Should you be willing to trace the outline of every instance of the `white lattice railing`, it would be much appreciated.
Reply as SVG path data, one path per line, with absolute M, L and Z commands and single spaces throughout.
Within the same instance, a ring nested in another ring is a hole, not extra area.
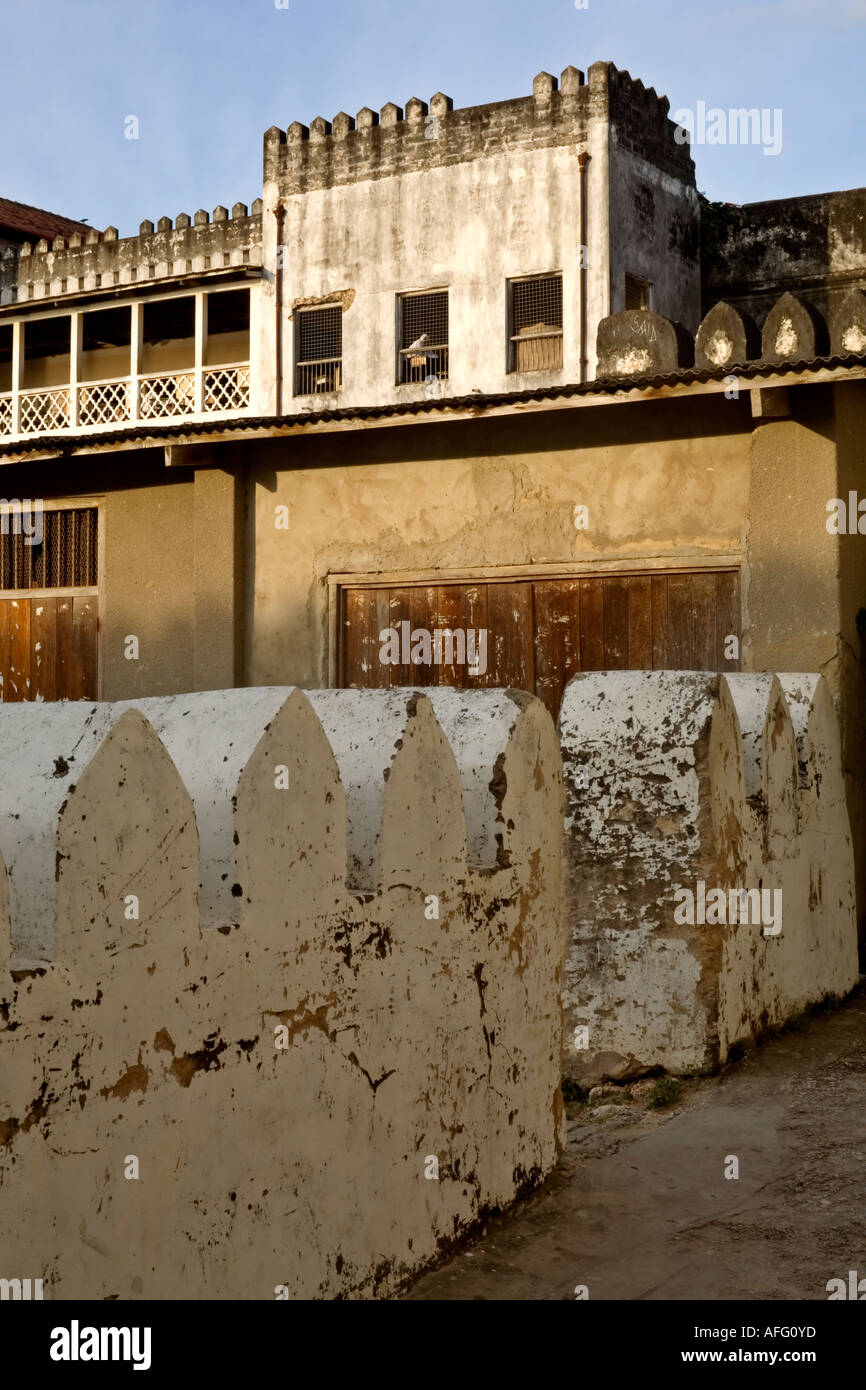
M 194 413 L 195 405 L 195 377 L 193 372 L 144 377 L 139 380 L 139 417 L 144 420 L 175 417 Z
M 219 368 L 206 369 L 204 375 L 204 410 L 209 411 L 230 411 L 248 408 L 250 401 L 250 370 L 248 365 L 236 365 Z
M 79 387 L 78 394 L 78 424 L 84 427 L 122 422 L 130 420 L 129 384 L 125 381 L 107 381 Z
M 119 379 L 82 384 L 77 387 L 77 418 L 73 424 L 72 388 L 67 386 L 37 391 L 23 391 L 18 394 L 18 425 L 15 429 L 14 393 L 0 394 L 0 438 L 54 433 L 59 431 L 103 429 L 125 423 L 154 422 L 199 414 L 228 413 L 248 410 L 250 405 L 250 364 L 242 363 L 202 369 L 200 378 L 195 370 L 141 376 L 137 380 Z M 197 410 L 197 399 L 202 400 L 201 411 Z M 196 395 L 199 384 L 201 396 Z
M 47 390 L 22 392 L 19 399 L 19 427 L 21 433 L 38 434 L 49 432 L 68 427 L 70 422 L 70 388 L 63 387 Z

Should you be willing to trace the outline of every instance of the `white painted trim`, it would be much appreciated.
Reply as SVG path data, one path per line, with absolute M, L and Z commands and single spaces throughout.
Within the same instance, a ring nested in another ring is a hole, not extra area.
M 196 291 L 195 297 L 194 354 L 194 415 L 204 415 L 204 375 L 207 341 L 208 309 L 205 291 Z
M 0 322 L 14 324 L 56 317 L 69 317 L 72 312 L 97 312 L 107 307 L 114 308 L 128 307 L 136 303 L 140 304 L 156 302 L 169 299 L 188 298 L 200 293 L 211 294 L 227 292 L 246 288 L 250 289 L 260 281 L 245 279 L 197 289 L 178 287 L 155 294 L 140 295 L 136 298 L 134 292 L 135 287 L 131 284 L 129 296 L 110 300 L 110 302 L 89 304 L 78 310 L 73 309 L 73 303 L 61 309 L 55 308 L 41 312 L 28 312 L 20 318 L 16 319 L 13 314 L 4 314 Z M 85 296 L 91 292 L 80 290 L 69 297 L 74 301 Z M 29 300 L 20 302 L 21 307 L 35 302 Z M 3 309 L 11 309 L 19 306 L 7 305 Z

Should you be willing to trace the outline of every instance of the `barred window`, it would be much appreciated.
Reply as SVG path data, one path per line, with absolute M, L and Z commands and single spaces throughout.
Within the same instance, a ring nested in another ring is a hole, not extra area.
M 399 360 L 398 383 L 424 382 L 433 379 L 446 379 L 448 374 L 449 302 L 447 290 L 400 296 Z
M 340 391 L 342 384 L 342 305 L 297 311 L 295 318 L 296 328 L 296 367 L 295 394 L 314 394 Z
M 522 372 L 559 369 L 563 365 L 563 295 L 561 274 L 511 281 L 511 348 L 509 370 Z
M 0 591 L 40 589 L 97 587 L 97 556 L 98 508 L 67 508 L 32 512 L 25 511 L 0 510 Z
M 651 283 L 630 273 L 625 273 L 625 310 L 648 310 L 650 306 Z

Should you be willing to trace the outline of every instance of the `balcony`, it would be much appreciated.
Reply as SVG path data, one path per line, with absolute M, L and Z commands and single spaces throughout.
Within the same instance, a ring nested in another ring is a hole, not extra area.
M 248 291 L 168 298 L 151 305 L 123 305 L 107 310 L 41 316 L 4 325 L 6 341 L 0 340 L 0 442 L 44 436 L 110 432 L 124 426 L 165 423 L 182 418 L 221 417 L 250 411 L 251 402 Z
M 123 424 L 167 422 L 178 417 L 244 412 L 250 406 L 250 369 L 248 363 L 236 363 L 198 373 L 194 370 L 104 380 L 74 387 L 70 385 L 42 390 L 25 390 L 0 395 L 0 439 L 106 429 Z

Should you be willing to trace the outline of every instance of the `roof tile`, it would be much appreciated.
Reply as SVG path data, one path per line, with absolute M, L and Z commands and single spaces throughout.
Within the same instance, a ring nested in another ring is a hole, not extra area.
M 0 198 L 0 230 L 21 234 L 23 238 L 48 239 L 77 232 L 85 233 L 90 229 L 85 223 L 58 215 L 48 211 L 6 199 Z

